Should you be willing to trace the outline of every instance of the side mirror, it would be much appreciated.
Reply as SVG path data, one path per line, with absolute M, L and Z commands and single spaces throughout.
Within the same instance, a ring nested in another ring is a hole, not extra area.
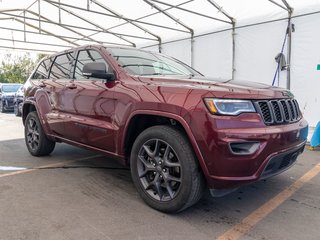
M 115 80 L 115 75 L 112 73 L 108 73 L 106 70 L 106 64 L 101 62 L 92 62 L 90 63 L 86 63 L 83 67 L 82 75 L 86 77 L 90 77 L 102 79 L 106 79 L 107 81 L 111 81 Z

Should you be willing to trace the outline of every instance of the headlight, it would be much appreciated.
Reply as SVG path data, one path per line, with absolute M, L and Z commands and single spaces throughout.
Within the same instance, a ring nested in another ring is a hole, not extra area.
M 256 112 L 256 111 L 251 101 L 247 100 L 241 100 L 223 99 L 209 98 L 205 98 L 204 101 L 209 111 L 214 114 L 229 115 L 239 115 L 240 113 L 249 112 Z

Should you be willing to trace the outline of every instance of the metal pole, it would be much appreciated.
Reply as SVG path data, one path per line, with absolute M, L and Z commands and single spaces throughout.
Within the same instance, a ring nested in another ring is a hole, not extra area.
M 81 39 L 70 36 L 60 35 L 55 35 L 57 36 L 72 40 L 78 41 L 79 40 L 88 42 L 92 43 L 92 41 L 88 39 Z M 54 37 L 56 37 L 51 34 L 45 33 L 42 32 L 41 34 L 37 31 L 30 31 L 26 30 L 26 33 L 34 34 L 39 35 L 49 36 Z M 120 46 L 125 46 L 127 47 L 132 45 L 126 44 L 117 43 L 115 42 L 111 42 L 101 41 L 101 43 L 106 44 L 110 44 Z M 23 33 L 24 31 L 25 30 L 19 29 L 9 28 L 5 27 L 1 27 L 1 29 L 6 30 Z M 10 19 L 11 20 L 17 20 L 14 18 L 7 18 L 6 20 Z M 100 44 L 100 41 L 99 42 Z
M 59 1 L 59 5 L 57 6 L 59 6 L 58 10 L 59 16 L 59 24 L 61 24 L 61 13 L 60 4 L 60 0 Z
M 236 46 L 235 39 L 236 33 L 235 31 L 236 23 L 234 20 L 232 23 L 232 80 L 236 79 L 235 78 L 236 67 L 235 66 L 235 59 L 236 53 L 235 55 L 236 50 Z
M 224 10 L 223 8 L 214 1 L 212 0 L 206 0 L 212 5 L 220 12 L 229 19 L 230 19 L 231 22 L 227 22 L 232 24 L 235 21 L 236 20 L 225 11 Z
M 151 13 L 147 15 L 134 19 L 132 20 L 137 21 L 138 21 L 142 19 L 144 19 L 148 17 L 154 16 L 155 15 L 160 13 L 158 12 L 153 12 L 155 13 Z M 126 23 L 123 23 L 116 25 L 113 26 L 108 28 L 107 30 L 111 30 L 111 29 L 115 28 L 128 24 L 128 22 L 124 22 Z M 175 5 L 177 6 L 181 6 L 194 1 L 195 0 L 188 0 L 188 1 L 180 3 L 181 4 Z M 167 7 L 169 8 L 165 8 L 164 11 L 166 11 L 171 9 L 174 7 Z
M 87 30 L 102 33 L 106 33 L 110 34 L 110 32 L 107 32 L 103 30 L 98 30 L 93 28 L 83 27 L 78 26 L 74 25 L 64 24 L 62 23 L 58 25 L 61 27 L 67 28 L 66 27 L 84 30 Z M 129 37 L 141 39 L 154 41 L 158 41 L 156 39 L 152 38 L 145 37 L 128 34 L 118 33 L 114 32 L 112 33 L 116 34 Z M 6 11 L 10 11 L 12 10 L 7 10 L 1 11 L 0 9 L 0 14 L 1 14 L 18 18 L 22 18 L 24 17 L 19 15 L 7 13 Z M 44 19 L 40 20 L 44 23 L 48 23 L 57 25 L 59 23 L 55 22 L 54 22 L 42 16 L 40 17 Z M 38 20 L 38 18 L 26 17 L 26 19 L 31 20 Z M 26 10 L 27 12 L 32 13 L 32 11 L 28 10 Z M 79 35 L 81 35 L 80 32 L 75 32 Z M 34 15 L 38 16 L 38 13 L 34 13 Z
M 286 88 L 289 89 L 290 89 L 291 85 L 291 59 L 292 41 L 292 22 L 291 24 L 292 16 L 292 11 L 289 12 L 288 27 L 288 34 L 287 51 L 287 77 Z
M 85 22 L 90 24 L 102 30 L 106 33 L 107 33 L 111 34 L 124 41 L 130 44 L 134 47 L 136 47 L 136 44 L 133 42 L 129 40 L 124 37 L 123 38 L 123 34 L 119 34 L 109 31 L 100 25 L 95 23 L 90 20 L 86 18 L 85 18 L 79 14 L 76 13 L 69 10 L 65 8 L 60 6 L 61 9 L 66 12 L 84 21 Z M 47 2 L 56 7 L 59 7 L 51 2 L 51 1 L 45 0 Z
M 167 6 L 183 11 L 196 15 L 207 18 L 221 22 L 222 22 L 226 23 L 231 24 L 230 22 L 222 19 L 213 17 L 208 15 L 202 14 L 198 12 L 187 9 L 174 5 L 164 2 L 156 0 L 150 0 L 150 1 L 165 5 L 166 6 Z
M 235 79 L 235 74 L 236 70 L 235 66 L 236 48 L 236 42 L 235 38 L 236 34 L 236 20 L 230 15 L 218 4 L 213 0 L 206 0 L 212 5 L 220 12 L 231 21 L 232 27 L 232 80 Z
M 288 31 L 287 50 L 287 77 L 286 88 L 289 89 L 290 89 L 291 85 L 291 60 L 292 42 L 292 19 L 293 11 L 294 9 L 290 6 L 286 0 L 282 0 L 282 1 L 287 8 L 288 10 Z
M 285 7 L 276 2 L 272 0 L 267 0 L 270 2 L 285 10 L 288 11 L 287 7 Z
M 190 40 L 191 42 L 191 50 L 190 48 L 191 54 L 191 67 L 193 67 L 194 62 L 193 57 L 194 59 L 194 30 L 179 20 L 179 19 L 167 12 L 163 9 L 158 6 L 152 2 L 151 2 L 148 0 L 142 0 L 145 2 L 149 5 L 157 10 L 161 13 L 165 15 L 174 21 L 178 24 L 185 28 L 190 32 L 191 36 Z
M 183 30 L 176 28 L 171 27 L 157 24 L 146 21 L 142 21 L 128 18 L 124 17 L 121 18 L 124 20 L 126 20 L 138 23 L 152 26 L 162 28 L 176 31 L 181 32 L 188 33 L 188 31 Z M 66 7 L 79 10 L 88 11 L 86 8 L 83 8 L 68 4 L 61 2 L 60 3 L 60 5 L 62 6 L 66 6 Z M 90 12 L 102 15 L 109 17 L 120 19 L 118 17 L 112 14 L 108 14 L 97 11 L 91 9 Z M 54 1 L 50 0 L 42 0 L 56 7 L 59 3 L 59 2 Z M 68 12 L 69 12 L 69 10 L 65 11 Z M 61 6 L 62 11 L 63 9 Z M 143 16 L 141 19 L 144 18 Z M 107 28 L 106 30 L 108 30 Z
M 24 41 L 26 41 L 26 22 L 25 15 L 26 15 L 25 11 L 23 11 L 24 21 Z
M 160 36 L 157 35 L 150 31 L 144 27 L 132 21 L 131 21 L 124 19 L 125 21 L 148 34 L 156 38 L 159 43 L 159 52 L 161 52 L 161 40 Z M 107 6 L 96 0 L 92 0 L 92 2 L 104 9 L 108 11 L 116 16 L 120 19 L 123 19 L 123 16 L 117 12 Z
M 39 17 L 38 22 L 39 20 L 39 33 L 41 33 L 41 21 L 40 16 L 41 12 L 39 11 L 41 11 L 40 4 L 40 0 L 38 0 L 38 11 Z
M 191 46 L 191 67 L 194 67 L 194 41 L 195 43 L 194 36 L 194 32 L 192 32 L 191 35 L 191 40 L 190 38 L 191 44 L 190 42 Z
M 17 39 L 13 41 L 16 41 L 14 42 L 22 43 L 35 44 L 39 46 L 39 45 L 55 47 L 69 48 L 71 47 L 67 45 L 48 43 L 40 42 L 30 41 L 18 40 Z M 3 41 L 12 41 L 12 39 L 8 38 L 4 38 L 0 37 L 0 40 Z
M 64 41 L 69 43 L 70 44 L 77 46 L 79 46 L 79 44 L 74 43 L 67 39 L 65 39 L 65 38 L 55 34 L 49 31 L 45 30 L 42 29 L 41 31 L 50 35 Z M 40 30 L 39 27 L 38 27 L 34 25 L 29 23 L 25 23 L 28 26 L 37 30 Z M 17 18 L 16 17 L 15 21 L 19 22 L 23 24 L 24 24 L 24 22 L 21 20 Z

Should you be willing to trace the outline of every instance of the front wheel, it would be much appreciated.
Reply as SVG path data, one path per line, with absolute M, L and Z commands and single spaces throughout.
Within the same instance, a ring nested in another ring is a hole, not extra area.
M 0 101 L 0 112 L 3 113 L 5 112 L 4 102 L 2 101 Z
M 186 136 L 178 130 L 170 126 L 155 126 L 147 129 L 139 135 L 133 145 L 130 160 L 132 178 L 137 190 L 144 201 L 153 208 L 163 212 L 172 213 L 181 211 L 195 204 L 201 197 L 205 186 L 203 176 L 196 158 Z
M 21 116 L 21 112 L 19 108 L 19 104 L 17 103 L 15 103 L 14 106 L 14 113 L 16 117 L 17 115 L 17 117 Z
M 40 123 L 38 116 L 36 112 L 30 112 L 27 116 L 25 122 L 25 140 L 28 150 L 32 156 L 41 156 L 48 155 L 53 151 L 55 146 L 55 142 L 48 139 L 44 132 L 44 131 Z

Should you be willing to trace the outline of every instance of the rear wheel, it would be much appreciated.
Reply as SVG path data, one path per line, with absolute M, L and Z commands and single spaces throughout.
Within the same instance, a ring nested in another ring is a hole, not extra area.
M 27 116 L 25 122 L 25 141 L 28 149 L 31 155 L 36 156 L 41 156 L 48 155 L 53 151 L 55 146 L 55 142 L 48 139 L 44 132 L 39 120 L 38 116 L 36 112 L 30 112 Z
M 183 210 L 197 202 L 201 197 L 205 186 L 203 177 L 198 162 L 186 137 L 179 131 L 169 126 L 154 126 L 143 131 L 137 138 L 133 145 L 130 160 L 132 177 L 135 185 L 140 195 L 145 202 L 152 207 L 160 211 L 171 213 L 178 212 Z

